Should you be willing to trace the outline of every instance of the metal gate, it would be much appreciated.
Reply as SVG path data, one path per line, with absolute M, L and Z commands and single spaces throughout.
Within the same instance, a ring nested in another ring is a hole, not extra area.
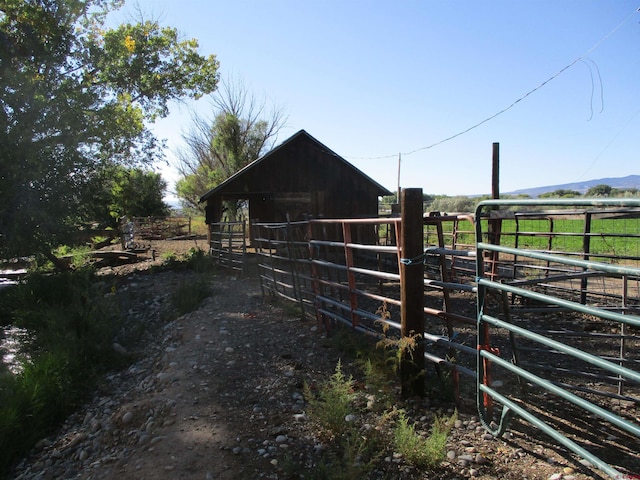
M 480 418 L 485 427 L 499 437 L 506 431 L 509 421 L 525 422 L 540 430 L 612 478 L 629 478 L 640 471 L 640 228 L 640 199 L 557 199 L 553 200 L 493 200 L 481 202 L 476 208 L 477 338 L 477 405 Z

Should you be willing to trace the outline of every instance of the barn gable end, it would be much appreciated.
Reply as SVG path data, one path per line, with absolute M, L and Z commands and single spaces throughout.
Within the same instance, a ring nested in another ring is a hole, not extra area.
M 222 201 L 243 199 L 248 201 L 250 219 L 266 222 L 295 221 L 310 217 L 341 218 L 375 217 L 378 213 L 378 197 L 393 194 L 380 185 L 306 132 L 301 130 L 266 154 L 248 165 L 225 181 L 202 196 L 199 202 L 207 204 L 207 223 L 219 222 L 222 217 Z

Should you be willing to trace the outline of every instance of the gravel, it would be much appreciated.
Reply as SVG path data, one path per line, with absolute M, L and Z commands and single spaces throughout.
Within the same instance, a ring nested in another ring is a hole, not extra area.
M 255 276 L 234 277 L 223 272 L 212 279 L 212 294 L 198 310 L 171 321 L 166 320 L 171 288 L 193 274 L 182 272 L 128 273 L 122 277 L 118 292 L 127 303 L 129 321 L 144 322 L 146 333 L 142 346 L 121 353 L 135 359 L 127 369 L 108 375 L 87 406 L 69 417 L 56 433 L 39 441 L 31 452 L 16 467 L 10 477 L 22 480 L 49 479 L 175 479 L 179 478 L 214 479 L 289 479 L 286 464 L 296 463 L 312 468 L 332 447 L 313 430 L 302 388 L 324 381 L 333 373 L 342 354 L 334 349 L 314 322 L 288 317 L 277 306 L 263 302 Z M 519 431 L 508 432 L 504 439 L 496 439 L 484 430 L 471 407 L 461 406 L 447 445 L 446 458 L 438 468 L 429 472 L 416 469 L 390 448 L 370 478 L 442 479 L 595 479 L 595 474 L 551 444 Z M 428 436 L 434 416 L 453 413 L 457 406 L 428 399 L 413 399 L 396 405 L 405 410 L 420 434 Z M 350 414 L 348 420 L 366 429 L 375 428 L 362 415 Z M 345 368 L 350 368 L 349 360 L 341 359 Z

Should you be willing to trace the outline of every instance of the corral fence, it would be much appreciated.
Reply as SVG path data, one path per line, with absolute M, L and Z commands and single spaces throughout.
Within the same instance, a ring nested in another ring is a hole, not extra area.
M 214 261 L 220 266 L 243 273 L 244 269 L 247 251 L 247 239 L 246 224 L 243 220 L 239 222 L 229 222 L 213 223 L 209 225 L 209 236 L 210 254 Z
M 640 200 L 636 199 L 570 200 L 525 201 L 497 200 L 481 202 L 474 214 L 433 214 L 421 215 L 416 229 L 420 247 L 411 253 L 401 217 L 366 219 L 323 219 L 279 224 L 253 223 L 251 228 L 263 294 L 281 297 L 297 303 L 303 315 L 312 316 L 328 328 L 341 323 L 369 335 L 390 337 L 408 335 L 406 303 L 419 303 L 419 329 L 412 319 L 414 333 L 422 332 L 418 351 L 457 398 L 474 395 L 482 424 L 495 435 L 503 435 L 510 421 L 532 425 L 612 478 L 624 478 L 625 472 L 640 472 L 640 316 Z M 406 285 L 406 278 L 418 271 L 419 289 Z
M 183 237 L 192 234 L 192 224 L 191 217 L 141 217 L 123 218 L 121 222 L 120 229 L 123 234 L 122 236 L 123 248 L 127 248 L 134 247 L 153 240 L 164 240 L 177 237 Z
M 627 478 L 640 472 L 640 421 L 638 409 L 640 400 L 640 199 L 571 200 L 482 201 L 476 209 L 478 342 L 478 410 L 481 421 L 494 435 L 502 435 L 513 416 L 523 419 L 613 478 Z M 501 409 L 500 420 L 492 424 L 496 407 Z

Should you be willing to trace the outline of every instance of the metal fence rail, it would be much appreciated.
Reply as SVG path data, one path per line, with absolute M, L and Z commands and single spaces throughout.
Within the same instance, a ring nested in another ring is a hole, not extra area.
M 263 293 L 297 301 L 304 315 L 313 315 L 328 328 L 341 323 L 370 335 L 401 335 L 401 264 L 410 261 L 422 266 L 425 357 L 440 374 L 449 372 L 457 395 L 469 395 L 468 386 L 477 398 L 480 418 L 493 434 L 503 434 L 511 417 L 523 419 L 613 478 L 624 478 L 624 471 L 640 472 L 640 429 L 638 425 L 640 396 L 640 200 L 572 200 L 543 201 L 489 201 L 481 203 L 475 215 L 426 215 L 423 220 L 424 253 L 419 258 L 403 259 L 399 218 L 316 220 L 292 224 L 259 224 L 252 226 Z M 458 381 L 460 375 L 475 379 L 471 382 Z
M 370 335 L 396 337 L 400 335 L 400 255 L 398 245 L 400 218 L 312 220 L 307 222 L 272 224 L 252 223 L 259 272 L 263 294 L 281 297 L 298 303 L 304 314 L 313 315 L 330 330 L 333 323 L 343 324 Z M 424 217 L 424 235 L 427 252 L 419 261 L 425 265 L 424 287 L 425 303 L 423 310 L 428 322 L 424 337 L 430 348 L 425 354 L 426 359 L 436 365 L 440 374 L 452 368 L 455 391 L 459 390 L 458 373 L 475 378 L 475 329 L 475 314 L 456 312 L 452 295 L 462 292 L 467 297 L 463 300 L 472 305 L 474 293 L 473 278 L 465 273 L 473 263 L 474 252 L 469 250 L 453 250 L 458 223 L 470 222 L 471 216 Z M 459 355 L 466 357 L 463 362 Z
M 246 226 L 245 222 L 224 222 L 210 224 L 210 254 L 216 263 L 223 267 L 242 272 L 244 269 L 247 250 L 246 241 Z
M 478 409 L 481 421 L 494 435 L 501 435 L 514 415 L 521 417 L 613 478 L 624 478 L 624 469 L 637 472 L 640 465 L 640 426 L 637 412 L 640 405 L 640 341 L 637 333 L 640 328 L 640 257 L 638 221 L 640 217 L 640 200 L 572 200 L 482 201 L 476 211 L 478 314 Z M 503 407 L 499 420 L 492 414 L 497 405 Z M 523 218 L 536 221 L 523 228 Z M 556 207 L 554 211 L 540 212 L 542 207 Z M 498 427 L 491 427 L 493 420 L 498 420 Z M 512 214 L 513 207 L 524 213 Z
M 271 296 L 280 297 L 298 304 L 302 315 L 315 315 L 313 308 L 315 301 L 310 275 L 309 246 L 306 240 L 308 226 L 307 222 L 279 223 L 266 223 L 252 222 L 253 242 L 256 251 L 258 273 L 263 296 Z

